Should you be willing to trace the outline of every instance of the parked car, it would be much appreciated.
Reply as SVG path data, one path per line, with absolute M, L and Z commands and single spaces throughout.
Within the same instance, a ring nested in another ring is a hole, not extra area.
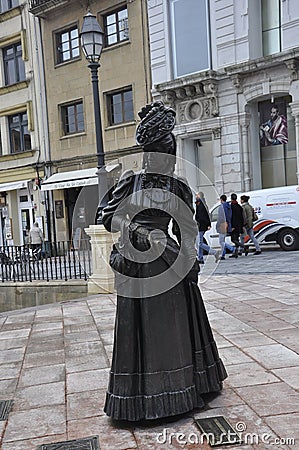
M 259 219 L 254 223 L 254 234 L 260 244 L 271 243 L 278 243 L 283 250 L 289 251 L 299 249 L 299 186 L 289 186 L 257 190 L 244 193 L 250 197 L 249 202 L 254 208 Z M 212 225 L 210 230 L 205 233 L 205 237 L 208 243 L 214 247 L 219 247 L 218 234 L 216 231 L 216 223 L 220 202 L 210 209 L 211 221 Z M 247 235 L 244 243 L 253 244 Z M 238 194 L 238 201 L 239 199 L 242 194 Z

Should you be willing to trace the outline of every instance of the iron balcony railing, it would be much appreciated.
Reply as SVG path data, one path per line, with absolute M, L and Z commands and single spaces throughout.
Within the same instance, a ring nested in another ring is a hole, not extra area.
M 53 243 L 47 242 L 41 246 L 32 246 L 28 245 L 18 246 L 4 246 L 0 247 L 0 260 L 1 264 L 0 275 L 2 282 L 8 281 L 19 282 L 26 281 L 43 280 L 47 281 L 54 280 L 86 279 L 92 274 L 91 259 L 91 250 L 89 240 L 80 240 L 80 248 L 74 248 L 73 242 L 63 242 Z
M 43 14 L 53 9 L 64 5 L 70 2 L 70 0 L 29 0 L 29 11 L 33 14 L 38 16 Z

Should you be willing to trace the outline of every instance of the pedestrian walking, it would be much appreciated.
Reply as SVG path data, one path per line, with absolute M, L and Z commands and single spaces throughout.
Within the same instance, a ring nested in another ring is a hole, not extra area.
M 204 236 L 205 232 L 211 228 L 211 223 L 207 205 L 205 199 L 203 191 L 196 194 L 196 199 L 195 203 L 196 207 L 195 219 L 197 223 L 198 229 L 198 252 L 197 256 L 199 264 L 204 264 L 203 251 L 205 251 L 209 254 L 214 255 L 216 262 L 220 259 L 221 253 L 212 248 L 204 242 Z
M 38 222 L 35 222 L 30 230 L 29 235 L 29 242 L 31 246 L 32 250 L 36 250 L 40 248 L 41 250 L 44 239 L 43 233 L 39 226 Z
M 237 196 L 234 192 L 231 195 L 231 200 L 232 218 L 231 222 L 232 228 L 231 235 L 231 239 L 235 246 L 234 252 L 230 257 L 238 258 L 239 248 L 243 248 L 246 256 L 247 256 L 249 251 L 249 247 L 244 244 L 240 241 L 240 235 L 244 232 L 245 228 L 244 212 L 242 207 L 237 201 Z
M 255 252 L 252 254 L 257 255 L 261 254 L 261 250 L 258 242 L 254 235 L 253 224 L 254 209 L 253 209 L 252 205 L 249 204 L 249 201 L 250 197 L 246 195 L 242 195 L 240 198 L 242 207 L 244 212 L 245 225 L 246 233 L 244 233 L 241 237 L 241 241 L 244 245 L 244 239 L 246 235 L 248 235 L 252 241 L 255 247 Z
M 231 228 L 232 211 L 231 206 L 229 202 L 227 202 L 227 196 L 224 194 L 220 196 L 220 206 L 218 209 L 218 215 L 216 225 L 216 230 L 219 235 L 219 243 L 221 247 L 221 260 L 225 260 L 226 249 L 230 251 L 230 252 L 234 252 L 234 247 L 231 245 L 225 242 L 226 236 L 231 233 L 232 227 Z

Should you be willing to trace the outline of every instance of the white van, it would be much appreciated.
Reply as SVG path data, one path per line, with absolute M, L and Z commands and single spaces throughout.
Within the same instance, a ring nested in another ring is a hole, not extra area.
M 299 186 L 287 186 L 275 188 L 264 189 L 243 193 L 250 197 L 249 202 L 254 208 L 259 219 L 254 224 L 254 230 L 255 236 L 260 244 L 277 242 L 283 250 L 289 251 L 299 249 Z M 212 225 L 211 229 L 205 233 L 206 240 L 214 247 L 219 247 L 218 233 L 216 231 L 216 224 L 220 203 L 211 207 L 210 212 Z M 247 235 L 244 243 L 251 244 L 253 243 Z M 240 196 L 244 194 L 238 194 L 238 200 L 240 203 Z

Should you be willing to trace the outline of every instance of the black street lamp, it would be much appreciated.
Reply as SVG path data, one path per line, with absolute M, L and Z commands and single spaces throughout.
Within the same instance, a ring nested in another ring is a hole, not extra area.
M 81 46 L 84 54 L 89 63 L 88 66 L 91 71 L 91 76 L 93 92 L 94 113 L 96 137 L 97 173 L 98 177 L 99 193 L 99 203 L 97 211 L 96 222 L 98 224 L 102 224 L 102 211 L 107 201 L 107 176 L 105 168 L 105 157 L 103 143 L 102 129 L 99 94 L 98 75 L 99 62 L 103 46 L 103 39 L 104 33 L 97 21 L 96 17 L 89 10 L 83 19 L 83 23 L 80 35 Z

